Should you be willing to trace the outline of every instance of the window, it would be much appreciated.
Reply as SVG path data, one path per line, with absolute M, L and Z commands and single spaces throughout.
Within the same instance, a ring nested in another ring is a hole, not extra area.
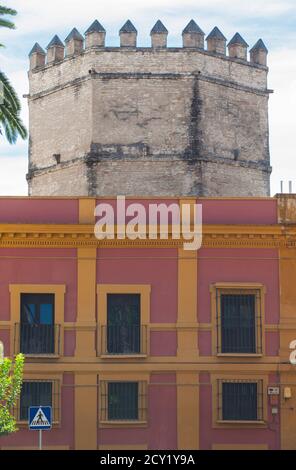
M 219 419 L 223 421 L 263 421 L 263 392 L 262 394 L 263 385 L 261 380 L 257 381 L 227 381 L 221 380 L 219 383 Z
M 97 287 L 98 300 L 97 305 L 100 322 L 99 348 L 98 353 L 102 358 L 107 360 L 118 359 L 118 357 L 133 356 L 139 359 L 146 358 L 149 353 L 150 299 L 151 289 L 150 285 L 99 284 Z
M 237 290 L 217 289 L 216 309 L 217 325 L 217 352 L 224 354 L 262 354 L 262 327 L 260 290 Z
M 101 382 L 101 398 L 100 402 L 101 408 L 101 421 L 104 422 L 126 421 L 137 422 L 141 422 L 146 421 L 146 382 L 117 382 L 113 381 L 111 382 Z
M 40 354 L 55 354 L 55 336 L 54 303 L 54 294 L 21 294 L 21 313 L 20 336 L 20 352 L 33 355 Z
M 108 420 L 138 420 L 138 383 L 114 383 L 108 383 Z
M 141 354 L 141 326 L 140 303 L 141 298 L 139 294 L 108 294 L 107 299 L 107 350 L 108 354 Z
M 26 381 L 23 384 L 20 399 L 19 413 L 19 417 L 20 421 L 28 421 L 29 407 L 34 406 L 53 406 L 53 382 L 40 382 L 34 381 L 30 382 Z

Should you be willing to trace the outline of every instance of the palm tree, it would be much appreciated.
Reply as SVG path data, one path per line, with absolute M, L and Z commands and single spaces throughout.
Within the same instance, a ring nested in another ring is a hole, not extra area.
M 4 132 L 9 143 L 12 144 L 16 143 L 18 136 L 25 140 L 27 136 L 27 131 L 20 117 L 21 105 L 18 97 L 14 89 L 6 75 L 0 70 L 0 133 L 2 136 Z M 14 23 L 2 16 L 6 15 L 14 16 L 18 13 L 14 10 L 0 5 L 0 27 L 11 29 L 15 29 Z M 0 47 L 4 47 L 1 43 Z
M 17 13 L 16 11 L 10 8 L 3 6 L 0 5 L 0 27 L 4 27 L 10 29 L 15 29 L 15 24 L 7 19 L 3 18 L 4 14 L 5 15 L 15 16 Z M 0 44 L 0 47 L 4 47 L 4 45 Z
M 13 87 L 4 73 L 0 70 L 0 83 L 2 83 L 3 90 L 2 95 L 2 101 L 0 96 L 0 117 L 0 132 L 2 135 L 2 128 L 4 131 L 7 139 L 10 144 L 15 144 L 19 135 L 22 139 L 26 139 L 27 135 L 27 131 L 20 117 L 21 105 L 18 97 Z

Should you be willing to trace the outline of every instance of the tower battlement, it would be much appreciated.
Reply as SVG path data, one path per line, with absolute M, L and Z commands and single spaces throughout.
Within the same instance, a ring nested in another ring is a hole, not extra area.
M 56 34 L 47 47 L 47 55 L 43 50 L 37 42 L 30 54 L 31 62 L 30 69 L 35 70 L 54 63 L 86 52 L 90 49 L 105 49 L 111 52 L 116 48 L 111 48 L 106 46 L 106 30 L 96 19 L 93 24 L 87 29 L 83 37 L 75 27 L 65 39 L 65 46 Z M 205 45 L 205 34 L 193 19 L 191 20 L 182 32 L 183 45 L 183 49 L 192 49 L 226 57 L 232 60 L 239 59 L 248 62 L 247 51 L 249 46 L 239 33 L 235 34 L 228 44 L 228 56 L 226 52 L 226 46 L 227 40 L 221 31 L 216 26 L 206 38 L 206 48 Z M 122 27 L 119 32 L 120 42 L 120 48 L 136 50 L 146 50 L 150 48 L 142 48 L 137 46 L 137 30 L 129 19 Z M 181 48 L 168 48 L 167 43 L 168 31 L 162 22 L 158 20 L 152 29 L 150 34 L 151 38 L 151 49 L 168 49 L 179 53 Z M 250 52 L 250 57 L 249 64 L 256 65 L 266 66 L 268 51 L 261 38 L 253 47 Z M 53 61 L 53 50 L 60 50 L 60 54 L 56 54 Z M 40 60 L 36 62 L 36 56 L 40 56 Z
M 167 47 L 169 31 L 160 20 L 151 29 L 151 47 L 138 47 L 136 28 L 129 19 L 119 31 L 120 43 L 118 47 L 106 47 L 106 30 L 97 19 L 87 30 L 83 37 L 75 27 L 63 42 L 56 34 L 44 50 L 37 42 L 30 54 L 30 90 L 29 97 L 30 123 L 29 181 L 30 195 L 146 195 L 263 196 L 269 194 L 270 169 L 268 122 L 267 49 L 261 39 L 252 47 L 248 61 L 248 43 L 237 32 L 229 42 L 216 26 L 205 39 L 205 34 L 193 19 L 182 31 L 183 47 Z

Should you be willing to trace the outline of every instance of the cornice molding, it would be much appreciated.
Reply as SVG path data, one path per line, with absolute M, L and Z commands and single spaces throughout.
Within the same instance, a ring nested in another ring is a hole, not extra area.
M 0 224 L 0 248 L 97 248 L 102 247 L 117 248 L 121 247 L 132 248 L 140 247 L 145 248 L 182 248 L 185 241 L 183 238 L 177 239 L 173 239 L 170 232 L 169 239 L 165 240 L 158 239 L 154 240 L 149 239 L 148 234 L 146 239 L 128 240 L 110 239 L 98 240 L 95 238 L 93 225 L 77 225 L 11 224 Z M 244 225 L 204 225 L 203 230 L 203 247 L 224 248 L 296 248 L 296 228 L 287 227 L 280 225 L 268 225 L 264 226 Z

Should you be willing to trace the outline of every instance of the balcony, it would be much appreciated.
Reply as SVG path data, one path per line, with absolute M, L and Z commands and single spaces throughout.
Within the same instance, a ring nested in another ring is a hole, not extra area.
M 14 347 L 15 354 L 22 353 L 30 357 L 60 357 L 60 325 L 20 324 L 15 324 Z
M 110 326 L 101 326 L 101 356 L 107 358 L 114 357 L 122 357 L 129 356 L 142 358 L 147 356 L 148 332 L 147 326 L 123 325 L 114 325 Z

